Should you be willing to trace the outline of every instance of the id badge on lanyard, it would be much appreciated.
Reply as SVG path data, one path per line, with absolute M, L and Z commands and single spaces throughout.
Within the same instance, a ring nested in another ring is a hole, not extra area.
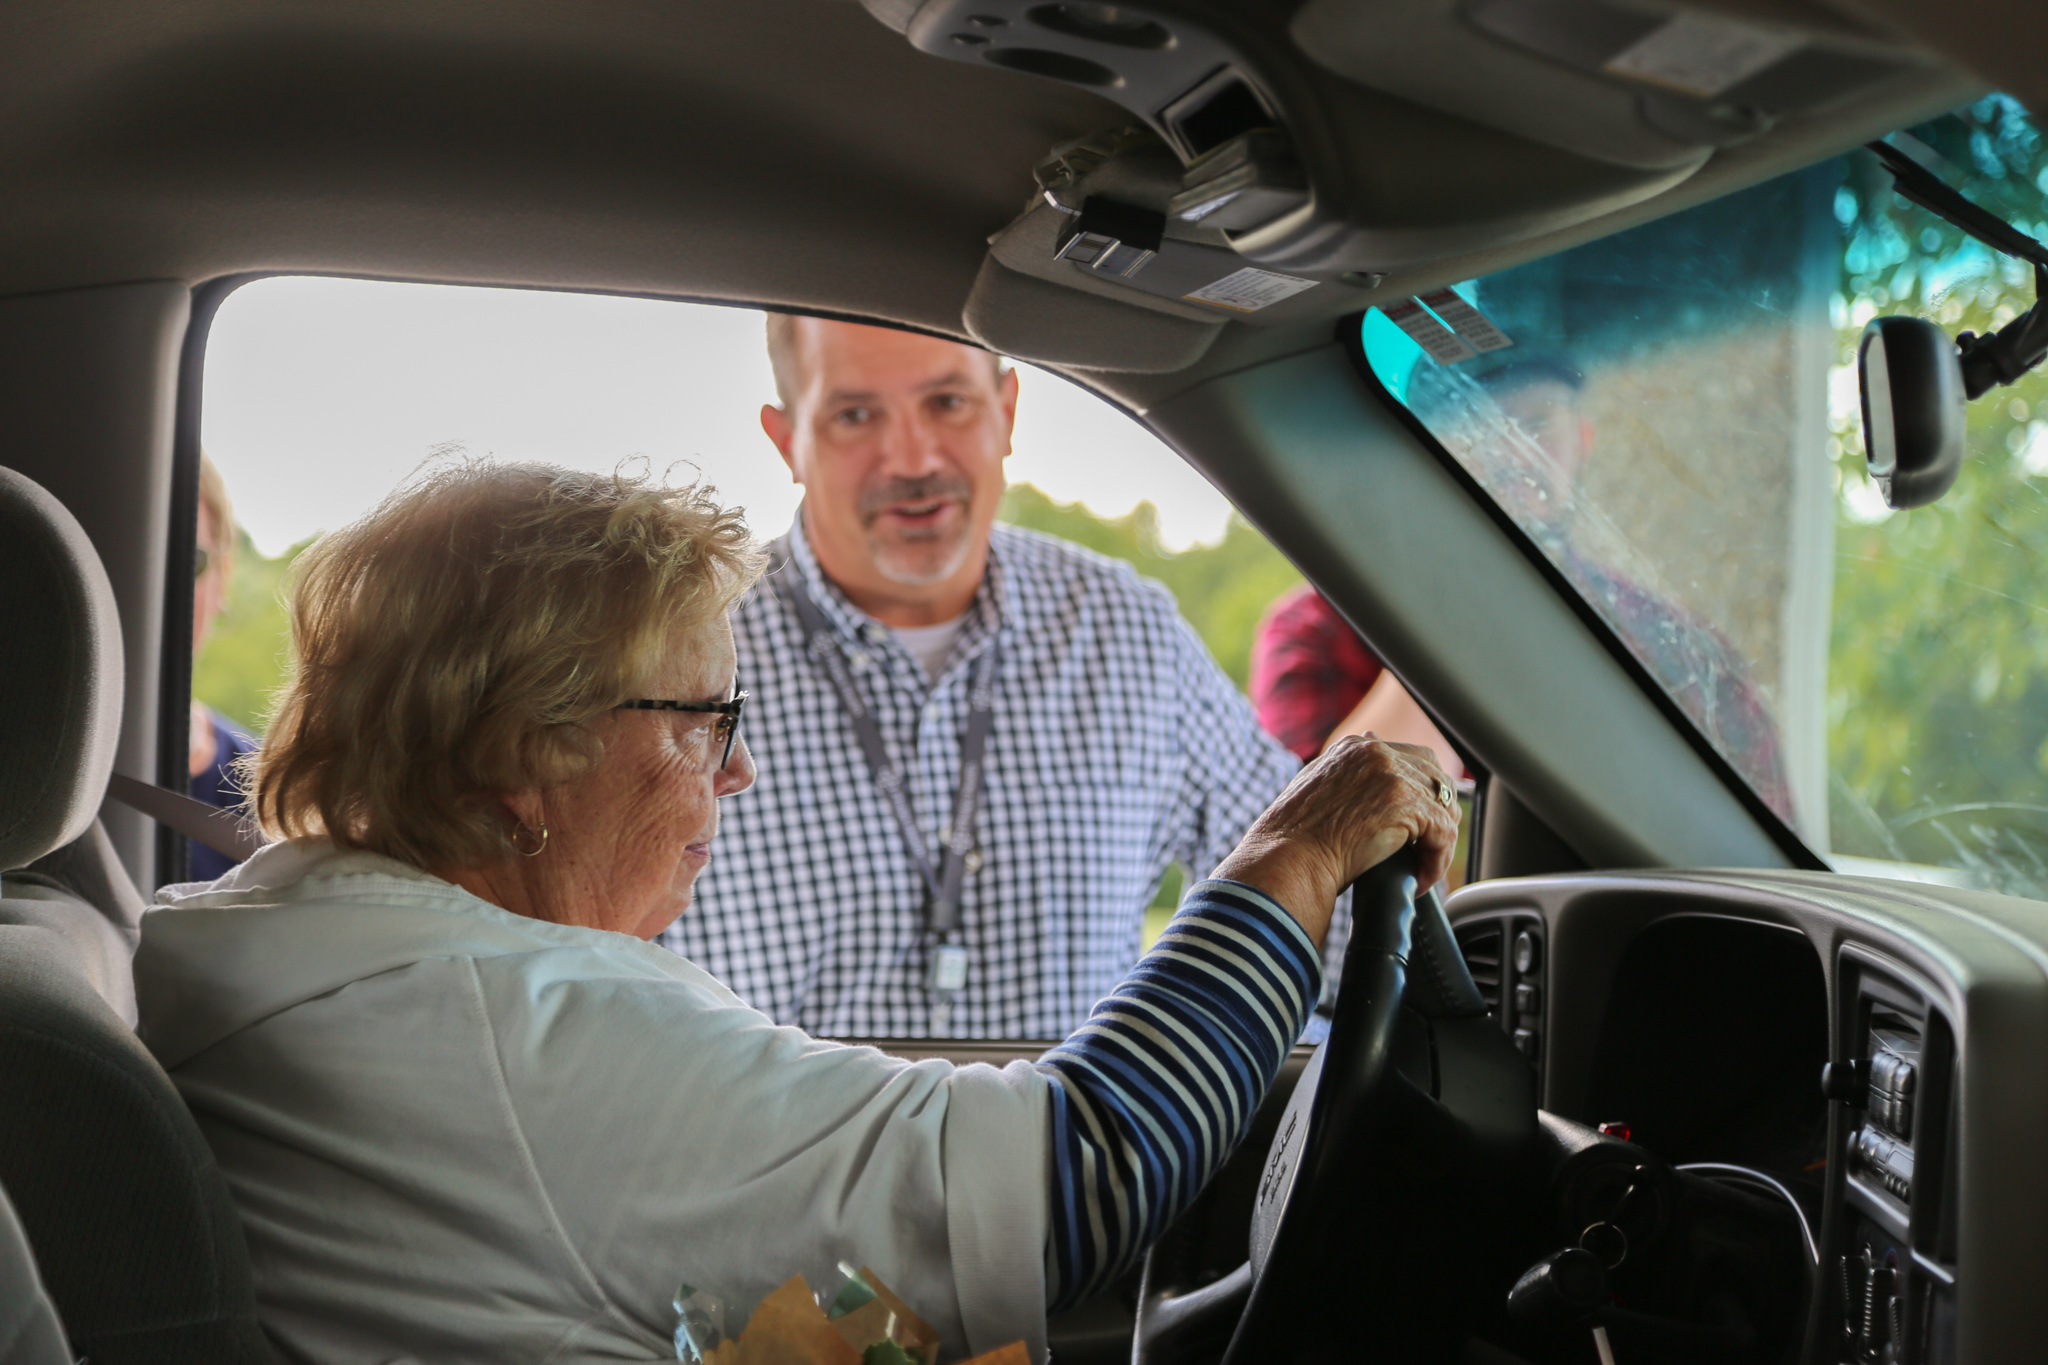
M 897 825 L 907 853 L 926 888 L 924 911 L 928 956 L 926 986 L 934 998 L 933 1030 L 944 1029 L 953 999 L 966 984 L 970 962 L 967 948 L 958 941 L 960 904 L 976 820 L 986 778 L 986 753 L 993 726 L 993 711 L 1000 658 L 1000 638 L 994 639 L 978 660 L 970 683 L 968 720 L 962 741 L 960 779 L 940 857 L 935 865 L 920 828 L 905 777 L 889 755 L 877 721 L 857 687 L 835 633 L 793 567 L 786 537 L 771 548 L 769 571 L 771 580 L 795 608 L 806 637 L 806 651 L 831 683 L 854 730 L 874 782 Z

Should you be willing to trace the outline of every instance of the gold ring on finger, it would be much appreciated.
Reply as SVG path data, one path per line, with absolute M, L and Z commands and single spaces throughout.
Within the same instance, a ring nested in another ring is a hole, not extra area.
M 1457 808 L 1456 792 L 1452 784 L 1440 776 L 1436 781 L 1436 799 L 1449 810 L 1455 812 Z

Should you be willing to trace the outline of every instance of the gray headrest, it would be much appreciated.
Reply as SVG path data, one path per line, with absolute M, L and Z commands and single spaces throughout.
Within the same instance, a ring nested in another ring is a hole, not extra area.
M 115 600 L 99 556 L 74 517 L 41 486 L 13 471 L 0 467 L 0 628 L 0 806 L 0 871 L 21 867 L 76 839 L 92 823 L 106 791 L 120 729 L 124 675 L 122 639 Z

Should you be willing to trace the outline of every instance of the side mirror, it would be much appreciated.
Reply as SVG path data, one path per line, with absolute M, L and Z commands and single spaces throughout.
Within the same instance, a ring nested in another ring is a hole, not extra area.
M 1859 347 L 1858 367 L 1868 472 L 1890 508 L 1905 509 L 1932 504 L 1952 486 L 1961 468 L 1966 436 L 1966 394 L 1958 346 L 1941 327 L 1922 319 L 1899 316 L 1875 317 L 1865 328 Z

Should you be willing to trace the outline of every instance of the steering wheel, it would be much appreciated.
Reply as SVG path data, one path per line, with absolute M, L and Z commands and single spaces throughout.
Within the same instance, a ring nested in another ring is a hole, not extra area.
M 1187 1365 L 1215 1359 L 1213 1345 L 1241 1304 L 1223 1365 L 1340 1361 L 1442 1361 L 1503 1311 L 1507 1292 L 1541 1238 L 1541 1213 L 1527 1197 L 1537 1132 L 1534 1070 L 1488 1013 L 1433 890 L 1418 897 L 1416 851 L 1409 847 L 1367 872 L 1352 887 L 1352 925 L 1331 1032 L 1304 1070 L 1268 1151 L 1253 1209 L 1250 1264 L 1216 1283 L 1180 1296 L 1148 1294 L 1141 1308 L 1134 1359 L 1146 1365 Z

